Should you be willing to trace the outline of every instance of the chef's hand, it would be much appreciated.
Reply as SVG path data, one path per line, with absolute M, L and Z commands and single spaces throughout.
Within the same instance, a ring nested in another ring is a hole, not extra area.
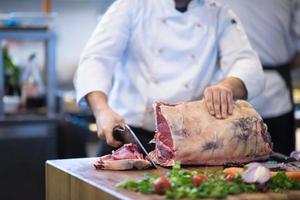
M 228 114 L 231 115 L 233 111 L 233 93 L 231 89 L 221 84 L 217 84 L 206 88 L 204 92 L 204 98 L 206 106 L 210 114 L 214 116 L 218 119 L 222 119 L 226 118 Z
M 214 116 L 218 119 L 223 119 L 232 114 L 233 112 L 233 100 L 234 98 L 241 99 L 246 99 L 247 97 L 247 91 L 245 87 L 243 82 L 240 79 L 232 77 L 228 77 L 230 78 L 227 78 L 215 85 L 207 87 L 204 92 L 204 100 L 209 113 Z
M 86 96 L 86 98 L 93 112 L 96 119 L 97 131 L 98 137 L 106 140 L 107 144 L 116 147 L 120 146 L 122 143 L 119 141 L 114 139 L 113 134 L 113 129 L 117 126 L 122 126 L 124 127 L 125 122 L 124 118 L 119 115 L 110 108 L 107 103 L 107 98 L 105 94 L 101 92 L 92 92 Z
M 104 139 L 106 140 L 107 144 L 108 144 L 115 147 L 121 146 L 119 145 L 123 144 L 119 141 L 114 139 L 113 136 L 113 131 L 114 127 L 119 126 L 123 126 L 124 128 L 124 118 L 119 115 L 112 110 L 111 108 L 106 108 L 108 109 L 105 109 L 96 114 L 95 113 L 97 128 L 97 133 L 99 138 Z

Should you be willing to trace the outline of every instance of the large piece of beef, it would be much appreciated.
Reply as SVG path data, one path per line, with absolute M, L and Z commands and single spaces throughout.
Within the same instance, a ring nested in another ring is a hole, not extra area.
M 106 155 L 98 158 L 94 164 L 96 168 L 96 169 L 117 170 L 124 170 L 136 168 L 137 169 L 143 169 L 147 168 L 151 166 L 150 162 L 144 158 L 143 154 L 141 154 L 138 150 L 137 146 L 133 144 L 126 144 L 120 148 L 116 151 L 113 151 L 112 154 Z
M 272 142 L 266 126 L 259 115 L 250 104 L 245 101 L 239 100 L 235 102 L 234 107 L 233 114 L 222 120 L 217 119 L 209 114 L 206 108 L 204 100 L 192 102 L 182 103 L 175 105 L 169 105 L 161 103 L 156 103 L 155 107 L 157 131 L 153 140 L 156 144 L 155 150 L 150 153 L 151 157 L 159 164 L 163 166 L 169 166 L 173 165 L 175 161 L 179 161 L 183 164 L 194 165 L 220 165 L 227 162 L 234 162 L 245 163 L 256 160 L 267 159 L 272 152 Z

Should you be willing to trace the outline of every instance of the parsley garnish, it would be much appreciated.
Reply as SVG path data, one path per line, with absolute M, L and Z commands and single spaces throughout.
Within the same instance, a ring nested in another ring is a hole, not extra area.
M 181 169 L 180 164 L 176 163 L 173 167 L 172 171 L 167 174 L 166 175 L 171 182 L 172 188 L 166 192 L 165 197 L 169 199 L 192 198 L 190 199 L 207 198 L 223 198 L 229 195 L 236 195 L 242 193 L 251 193 L 260 191 L 261 189 L 257 188 L 255 184 L 247 184 L 243 182 L 241 175 L 236 175 L 232 181 L 226 181 L 226 175 L 222 172 L 217 171 L 209 172 L 204 172 L 205 175 L 208 176 L 208 180 L 204 181 L 197 187 L 192 184 L 192 180 L 193 176 L 200 172 Z M 126 189 L 146 194 L 150 194 L 154 193 L 154 189 L 153 182 L 160 176 L 154 175 L 145 174 L 144 178 L 140 180 L 130 180 L 122 182 L 117 184 L 117 188 Z M 285 172 L 279 172 L 263 187 L 267 189 L 265 190 L 276 192 L 281 192 L 285 190 L 300 189 L 300 182 L 294 181 L 288 178 L 285 174 Z

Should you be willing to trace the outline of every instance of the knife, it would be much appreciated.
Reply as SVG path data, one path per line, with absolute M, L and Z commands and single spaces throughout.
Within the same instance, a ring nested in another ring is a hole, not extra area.
M 298 162 L 295 158 L 287 156 L 283 154 L 276 152 L 272 152 L 269 159 L 261 162 L 263 164 L 268 168 L 271 169 L 281 169 L 281 166 L 287 166 L 296 167 L 296 168 L 300 169 L 300 162 Z M 231 167 L 242 167 L 246 164 L 242 163 L 236 162 L 226 162 L 222 165 L 226 168 Z
M 125 127 L 118 126 L 113 129 L 113 136 L 115 139 L 120 141 L 126 144 L 128 143 L 132 143 L 136 145 L 139 149 L 144 154 L 146 159 L 156 168 L 157 168 L 157 166 L 154 162 L 149 155 L 149 154 L 140 141 L 136 135 L 132 130 L 126 123 L 125 126 Z
M 281 162 L 288 163 L 297 161 L 295 158 L 287 156 L 283 154 L 277 152 L 273 152 L 270 157 L 272 159 L 278 162 Z

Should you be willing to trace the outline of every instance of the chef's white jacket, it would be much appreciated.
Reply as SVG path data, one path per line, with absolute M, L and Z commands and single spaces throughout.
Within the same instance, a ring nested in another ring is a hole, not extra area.
M 234 0 L 221 0 L 222 3 L 227 4 L 236 12 L 243 24 L 246 32 L 253 47 L 257 52 L 263 64 L 264 65 L 276 67 L 290 62 L 297 50 L 300 53 L 300 0 Z M 263 117 L 276 117 L 286 113 L 292 110 L 292 105 L 290 101 L 289 91 L 283 79 L 278 72 L 266 70 L 265 75 L 266 82 L 264 91 L 261 95 L 251 101 L 252 104 Z
M 174 0 L 116 0 L 104 15 L 82 53 L 78 69 L 74 79 L 78 103 L 82 106 L 86 106 L 85 96 L 89 93 L 95 91 L 102 91 L 109 96 L 109 104 L 117 113 L 124 117 L 127 123 L 133 126 L 142 127 L 148 130 L 155 130 L 152 105 L 156 101 L 171 103 L 200 99 L 204 90 L 220 70 L 227 76 L 240 78 L 247 88 L 249 100 L 258 95 L 262 90 L 264 83 L 263 71 L 257 55 L 250 45 L 241 25 L 232 11 L 210 0 L 192 0 L 188 7 L 188 12 L 182 13 L 175 9 Z

